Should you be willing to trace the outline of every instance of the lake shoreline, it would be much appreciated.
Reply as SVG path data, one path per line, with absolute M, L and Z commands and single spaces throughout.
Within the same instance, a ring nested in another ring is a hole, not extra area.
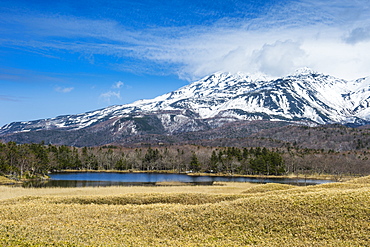
M 310 183 L 305 182 L 311 180 L 326 180 L 329 182 L 344 182 L 361 176 L 357 176 L 341 175 L 342 176 L 327 174 L 298 174 L 276 175 L 252 175 L 236 174 L 214 173 L 203 173 L 181 172 L 176 171 L 172 170 L 151 170 L 147 171 L 131 170 L 90 170 L 86 169 L 82 170 L 75 170 L 69 169 L 67 170 L 61 170 L 50 172 L 49 174 L 56 173 L 54 174 L 73 173 L 106 173 L 135 174 L 142 174 L 146 173 L 161 174 L 172 174 L 187 175 L 191 177 L 195 177 L 206 176 L 211 177 L 238 178 L 243 178 L 258 179 L 262 181 L 267 181 L 273 179 L 287 179 L 292 181 L 292 182 L 296 181 L 297 184 L 310 185 Z M 7 185 L 12 186 L 19 185 L 23 186 L 29 184 L 51 181 L 52 180 L 50 176 L 44 176 L 39 178 L 25 179 L 14 180 L 14 179 L 6 177 L 6 183 L 3 179 L 3 182 L 0 181 L 0 185 Z M 194 185 L 212 185 L 209 183 L 194 183 Z M 150 186 L 163 186 L 162 184 L 158 183 L 154 183 Z M 170 187 L 170 184 L 165 185 Z M 302 181 L 299 184 L 298 181 Z
M 215 182 L 233 182 L 266 183 L 290 184 L 294 185 L 303 186 L 337 182 L 336 180 L 324 179 L 320 179 L 300 178 L 296 176 L 291 177 L 273 176 L 250 176 L 235 174 L 227 174 L 191 173 L 187 172 L 183 173 L 164 171 L 152 171 L 148 172 L 142 171 L 123 171 L 117 172 L 112 170 L 107 172 L 106 171 L 72 170 L 64 170 L 49 174 L 50 180 L 39 183 L 36 181 L 29 183 L 25 186 L 62 186 L 71 187 L 100 186 L 112 186 L 116 185 L 121 186 L 144 185 L 151 186 L 156 186 L 163 182 L 171 182 L 171 184 L 180 182 L 190 185 L 211 185 Z
M 362 177 L 358 175 L 345 175 L 323 174 L 293 174 L 293 173 L 285 175 L 254 175 L 236 174 L 214 173 L 185 172 L 181 172 L 170 170 L 149 170 L 145 171 L 133 170 L 87 170 L 89 169 L 83 170 L 75 170 L 70 169 L 66 170 L 55 171 L 52 173 L 84 173 L 88 172 L 93 173 L 148 173 L 171 174 L 185 174 L 191 176 L 200 176 L 235 177 L 255 178 L 262 179 L 272 178 L 283 179 L 296 179 L 319 180 L 330 180 L 340 182 L 344 182 L 355 178 Z

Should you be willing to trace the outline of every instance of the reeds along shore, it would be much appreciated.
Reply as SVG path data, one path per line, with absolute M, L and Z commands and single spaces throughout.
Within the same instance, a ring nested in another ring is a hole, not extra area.
M 108 188 L 65 188 L 29 189 L 0 186 L 0 246 L 7 246 L 193 246 L 370 246 L 370 176 L 344 182 L 302 187 L 275 184 L 221 183 L 211 186 L 114 187 Z

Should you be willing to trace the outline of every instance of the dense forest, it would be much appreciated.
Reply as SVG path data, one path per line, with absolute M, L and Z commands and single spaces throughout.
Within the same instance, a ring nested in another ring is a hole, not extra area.
M 175 172 L 201 172 L 231 174 L 270 175 L 281 175 L 290 173 L 309 174 L 363 175 L 370 174 L 369 156 L 370 152 L 364 151 L 354 151 L 338 152 L 331 150 L 301 149 L 291 146 L 284 148 L 247 147 L 242 148 L 232 147 L 208 147 L 192 145 L 159 145 L 155 146 L 145 145 L 139 148 L 129 148 L 116 146 L 86 147 L 79 148 L 66 146 L 46 145 L 44 143 L 18 144 L 14 142 L 0 143 L 0 173 L 4 175 L 10 175 L 16 178 L 35 178 L 45 175 L 50 172 L 64 170 L 116 170 L 149 171 L 169 170 Z

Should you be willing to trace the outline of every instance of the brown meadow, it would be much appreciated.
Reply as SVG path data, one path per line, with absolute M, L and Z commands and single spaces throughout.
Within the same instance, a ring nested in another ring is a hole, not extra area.
M 5 246 L 163 246 L 370 246 L 370 176 L 346 182 L 303 187 L 290 186 L 277 184 L 217 183 L 212 186 L 183 186 L 129 187 L 75 188 L 52 188 L 30 189 L 0 186 L 0 245 Z

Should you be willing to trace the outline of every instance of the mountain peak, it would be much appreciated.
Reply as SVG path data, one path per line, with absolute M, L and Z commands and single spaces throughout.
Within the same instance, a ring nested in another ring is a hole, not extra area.
M 249 73 L 239 71 L 234 73 L 222 71 L 220 71 L 212 74 L 201 79 L 200 81 L 206 81 L 210 79 L 225 80 L 237 80 L 256 81 L 268 81 L 274 79 L 274 78 L 267 75 L 261 72 Z
M 297 76 L 298 75 L 305 75 L 316 74 L 320 73 L 308 67 L 301 67 L 303 68 L 298 68 L 294 73 L 293 75 Z

